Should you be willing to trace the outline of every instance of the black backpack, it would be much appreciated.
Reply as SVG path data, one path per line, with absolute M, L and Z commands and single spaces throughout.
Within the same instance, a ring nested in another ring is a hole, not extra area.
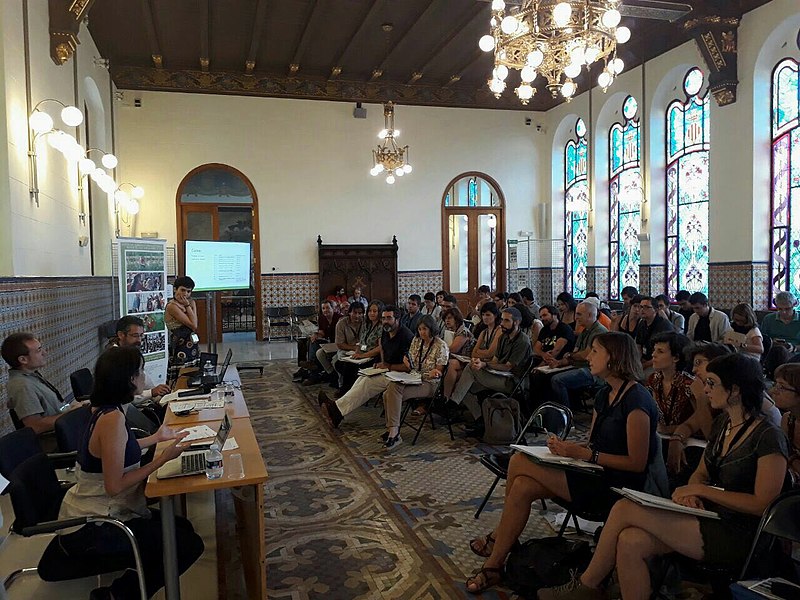
M 483 440 L 491 444 L 508 444 L 514 442 L 519 436 L 522 427 L 520 406 L 518 401 L 501 393 L 496 393 L 483 401 L 482 412 L 485 428 Z
M 580 573 L 587 567 L 593 556 L 587 541 L 556 537 L 529 540 L 520 546 L 513 547 L 506 564 L 506 575 L 503 583 L 523 598 L 536 600 L 538 589 L 561 585 L 569 581 L 573 572 Z

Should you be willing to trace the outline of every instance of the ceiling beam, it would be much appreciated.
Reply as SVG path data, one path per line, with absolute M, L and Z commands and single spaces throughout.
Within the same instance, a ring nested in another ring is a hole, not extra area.
M 157 69 L 163 68 L 163 56 L 160 47 L 154 21 L 151 4 L 150 0 L 140 0 L 146 36 L 150 50 L 152 62 Z
M 257 0 L 255 15 L 249 48 L 245 63 L 245 70 L 247 74 L 252 74 L 256 65 L 256 59 L 266 19 L 267 0 Z
M 463 65 L 463 66 L 455 71 L 448 81 L 443 85 L 449 86 L 458 82 L 466 71 L 470 69 L 473 65 L 481 60 L 486 53 L 478 48 Z
M 427 69 L 453 40 L 467 28 L 480 16 L 490 16 L 489 6 L 480 2 L 476 2 L 471 11 L 465 11 L 463 16 L 452 29 L 451 33 L 438 44 L 428 55 L 426 62 L 421 66 L 413 71 L 410 79 L 407 83 L 412 84 L 419 80 L 424 74 Z M 486 20 L 488 25 L 488 17 Z
M 424 20 L 425 16 L 431 12 L 434 7 L 440 4 L 443 0 L 434 0 L 428 3 L 428 4 L 411 24 L 398 38 L 394 45 L 388 52 L 381 64 L 374 69 L 371 76 L 370 81 L 374 81 L 383 75 L 386 66 L 398 48 L 414 29 Z
M 200 54 L 199 61 L 202 72 L 208 72 L 210 60 L 209 55 L 210 21 L 210 9 L 209 0 L 198 0 L 198 4 L 200 28 Z
M 310 34 L 313 29 L 313 25 L 316 17 L 318 17 L 319 0 L 312 0 L 311 3 L 303 32 L 295 50 L 293 57 L 289 66 L 290 73 L 295 74 L 300 68 L 300 62 L 310 39 Z
M 346 46 L 334 61 L 330 71 L 329 79 L 335 79 L 342 73 L 342 66 L 349 55 L 354 45 L 354 41 L 358 38 L 368 22 L 370 22 L 381 4 L 381 0 L 372 0 L 372 4 L 366 12 L 358 27 L 349 40 Z

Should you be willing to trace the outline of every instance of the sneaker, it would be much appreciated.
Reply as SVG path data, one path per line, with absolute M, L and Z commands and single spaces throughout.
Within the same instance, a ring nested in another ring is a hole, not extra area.
M 321 407 L 321 411 L 325 419 L 335 430 L 343 420 L 343 416 L 335 402 L 326 397 L 325 401 Z
M 539 600 L 604 600 L 606 597 L 602 590 L 588 587 L 581 583 L 579 574 L 574 570 L 571 574 L 571 579 L 565 584 L 551 588 L 543 588 L 538 591 L 538 596 Z
M 402 439 L 399 433 L 393 437 L 389 437 L 387 432 L 387 438 L 384 444 L 384 448 L 388 450 L 394 449 L 402 443 Z

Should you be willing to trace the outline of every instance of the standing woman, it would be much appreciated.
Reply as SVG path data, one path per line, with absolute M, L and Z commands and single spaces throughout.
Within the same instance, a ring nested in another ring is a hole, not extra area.
M 199 356 L 199 341 L 197 337 L 198 321 L 196 302 L 190 297 L 196 283 L 189 276 L 177 277 L 173 284 L 173 297 L 167 304 L 165 314 L 165 323 L 170 335 L 170 366 L 175 367 L 197 360 Z
M 710 510 L 719 513 L 719 520 L 644 507 L 623 499 L 616 503 L 604 527 L 591 562 L 583 574 L 564 586 L 539 591 L 539 599 L 546 600 L 560 598 L 589 599 L 606 597 L 599 587 L 616 565 L 622 597 L 628 600 L 646 600 L 652 594 L 648 562 L 650 558 L 676 552 L 695 560 L 739 570 L 745 561 L 763 512 L 781 491 L 787 467 L 787 441 L 782 431 L 761 414 L 764 390 L 763 375 L 759 363 L 741 354 L 731 354 L 713 360 L 708 364 L 705 391 L 711 406 L 723 412 L 715 419 L 703 459 L 687 485 L 675 489 L 672 500 L 682 505 Z
M 135 395 L 142 393 L 145 379 L 143 358 L 137 347 L 114 347 L 105 351 L 96 362 L 93 391 L 90 398 L 92 415 L 78 448 L 75 472 L 76 484 L 66 492 L 59 514 L 60 519 L 94 515 L 103 515 L 121 520 L 132 530 L 140 548 L 148 597 L 152 597 L 164 584 L 162 553 L 162 526 L 159 511 L 148 509 L 144 493 L 144 486 L 149 475 L 184 451 L 179 441 L 187 434 L 178 434 L 163 424 L 154 435 L 137 440 L 124 419 L 123 405 L 132 401 Z M 98 588 L 92 592 L 91 598 L 112 598 L 116 600 L 139 599 L 134 557 L 127 536 L 115 526 L 108 524 L 87 524 L 73 533 L 61 535 L 61 545 L 67 554 L 91 551 L 99 556 L 129 554 L 129 568 L 108 587 Z M 184 573 L 202 554 L 204 545 L 188 520 L 182 517 L 175 517 L 178 572 Z M 167 440 L 175 440 L 148 464 L 141 467 L 142 450 Z
M 797 425 L 797 421 L 800 416 L 800 363 L 786 363 L 778 367 L 775 372 L 776 383 L 770 391 L 773 399 L 780 410 L 786 411 L 782 418 L 781 427 L 788 438 L 789 444 L 789 472 L 794 488 L 800 488 L 800 426 Z
M 421 374 L 422 385 L 406 385 L 396 382 L 390 382 L 383 396 L 387 430 L 382 437 L 385 449 L 392 449 L 402 442 L 399 432 L 403 401 L 415 398 L 427 398 L 433 395 L 443 372 L 444 366 L 448 364 L 449 351 L 446 343 L 434 334 L 437 329 L 435 320 L 429 315 L 423 315 L 418 325 L 418 332 L 412 341 L 409 351 L 402 361 L 412 373 Z
M 560 314 L 559 320 L 569 326 L 574 330 L 576 329 L 575 311 L 578 304 L 571 294 L 565 291 L 558 295 L 556 304 Z

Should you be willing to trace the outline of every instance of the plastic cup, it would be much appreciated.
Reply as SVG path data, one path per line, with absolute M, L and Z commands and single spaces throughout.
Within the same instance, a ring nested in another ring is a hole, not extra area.
M 227 457 L 226 464 L 226 471 L 228 475 L 228 479 L 244 479 L 244 472 L 242 456 L 240 453 L 234 453 Z

